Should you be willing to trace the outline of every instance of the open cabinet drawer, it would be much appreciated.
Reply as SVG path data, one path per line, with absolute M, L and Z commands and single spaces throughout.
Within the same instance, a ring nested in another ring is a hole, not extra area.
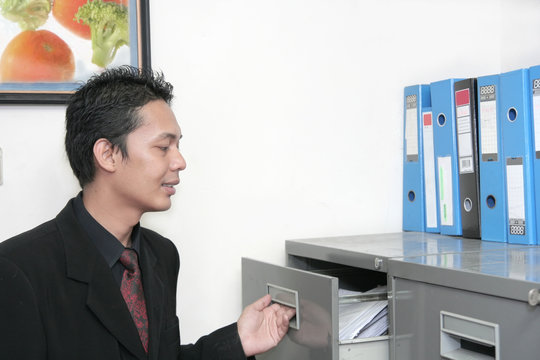
M 339 339 L 339 319 L 340 287 L 348 290 L 365 291 L 361 269 L 338 265 L 332 268 L 305 270 L 274 265 L 246 258 L 242 258 L 242 293 L 243 307 L 270 292 L 273 301 L 295 307 L 298 315 L 291 320 L 290 328 L 286 336 L 277 347 L 264 354 L 257 356 L 258 359 L 281 360 L 286 359 L 305 360 L 316 360 L 389 359 L 388 335 L 357 339 Z

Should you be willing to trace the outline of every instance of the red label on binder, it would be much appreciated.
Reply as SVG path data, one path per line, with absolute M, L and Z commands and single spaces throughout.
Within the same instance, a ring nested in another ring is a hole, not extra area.
M 463 89 L 465 90 L 460 90 L 455 92 L 455 96 L 456 106 L 461 106 L 468 105 L 470 101 L 469 100 L 469 89 Z
M 432 113 L 430 112 L 428 113 L 424 113 L 423 116 L 423 125 L 426 126 L 431 126 L 432 124 Z

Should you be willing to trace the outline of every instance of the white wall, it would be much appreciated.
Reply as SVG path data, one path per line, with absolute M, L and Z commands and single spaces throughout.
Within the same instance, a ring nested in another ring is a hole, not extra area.
M 532 65 L 540 65 L 540 46 L 538 43 L 538 36 L 540 33 L 540 24 L 537 17 L 540 13 L 540 2 L 533 0 L 522 0 L 516 1 L 501 0 L 502 8 L 500 22 L 493 25 L 500 26 L 501 42 L 501 72 L 509 71 Z
M 235 0 L 182 1 L 162 0 L 151 2 L 152 63 L 175 85 L 176 99 L 173 106 L 184 134 L 182 146 L 188 164 L 170 212 L 146 215 L 142 222 L 174 240 L 180 250 L 182 262 L 179 289 L 179 311 L 183 341 L 192 341 L 219 326 L 235 321 L 241 310 L 240 257 L 246 256 L 284 264 L 284 239 L 401 231 L 402 87 L 453 77 L 479 76 L 539 64 L 540 47 L 535 40 L 540 32 L 536 21 L 540 9 L 533 0 L 496 1 L 486 0 L 409 0 L 364 1 L 342 0 L 281 0 L 269 1 Z M 0 146 L 4 151 L 4 185 L 0 186 L 0 239 L 4 239 L 54 216 L 77 191 L 77 184 L 69 170 L 62 147 L 64 106 L 0 106 Z

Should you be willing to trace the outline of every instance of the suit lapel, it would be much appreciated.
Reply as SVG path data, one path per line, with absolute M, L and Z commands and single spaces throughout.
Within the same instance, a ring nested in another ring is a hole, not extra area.
M 106 328 L 131 352 L 139 358 L 145 360 L 146 354 L 140 340 L 138 332 L 120 292 L 118 286 L 107 267 L 100 266 L 94 269 L 94 276 L 89 284 L 89 288 L 87 300 L 87 305 L 101 321 Z
M 109 268 L 104 259 L 80 227 L 75 216 L 71 200 L 57 217 L 58 225 L 63 238 L 66 255 L 66 265 L 68 277 L 88 284 L 87 305 L 112 335 L 129 351 L 141 360 L 147 357 L 128 309 L 123 299 L 117 283 L 115 281 Z
M 146 237 L 141 235 L 141 269 L 143 276 L 143 284 L 149 322 L 149 360 L 157 360 L 159 348 L 163 315 L 163 307 L 164 289 L 163 284 L 156 269 L 157 259 L 148 242 L 150 240 Z

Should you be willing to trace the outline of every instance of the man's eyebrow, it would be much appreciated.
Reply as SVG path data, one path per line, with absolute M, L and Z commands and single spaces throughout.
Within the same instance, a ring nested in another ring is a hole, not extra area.
M 181 133 L 178 137 L 178 135 L 173 133 L 163 133 L 158 136 L 158 139 L 176 139 L 180 140 L 183 136 Z

